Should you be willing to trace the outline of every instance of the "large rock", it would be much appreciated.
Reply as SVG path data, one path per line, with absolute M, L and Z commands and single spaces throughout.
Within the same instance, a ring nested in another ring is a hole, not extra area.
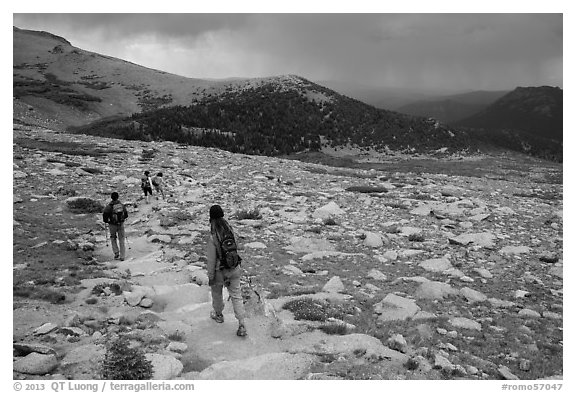
M 459 292 L 446 283 L 435 281 L 425 281 L 427 282 L 422 282 L 420 286 L 417 290 L 415 296 L 421 299 L 435 299 L 440 300 L 447 296 L 455 295 Z
M 52 332 L 58 328 L 58 325 L 53 323 L 46 323 L 41 326 L 35 329 L 33 333 L 35 334 L 33 335 L 44 335 Z
M 402 353 L 406 353 L 408 348 L 408 345 L 404 337 L 400 334 L 396 334 L 392 336 L 387 340 L 387 344 L 390 349 L 398 351 Z
M 364 232 L 366 237 L 364 240 L 364 245 L 369 246 L 367 247 L 377 248 L 382 247 L 384 243 L 380 234 L 375 233 L 365 231 L 367 232 Z
M 365 358 L 385 358 L 401 362 L 407 361 L 408 357 L 399 352 L 386 347 L 378 338 L 365 334 L 327 335 L 318 331 L 314 331 L 291 337 L 283 342 L 286 351 L 293 353 L 306 353 L 316 355 L 321 355 L 348 356 L 362 353 Z
M 477 322 L 467 318 L 463 317 L 454 317 L 456 318 L 451 318 L 448 322 L 453 326 L 459 328 L 481 331 L 481 324 Z
M 123 292 L 124 298 L 128 305 L 134 307 L 140 304 L 140 303 L 145 296 L 154 296 L 154 291 L 149 288 L 138 286 L 133 286 L 131 291 L 127 291 Z
M 439 354 L 435 354 L 434 361 L 434 368 L 445 370 L 445 371 L 450 372 L 454 369 L 454 365 L 446 358 L 443 356 Z
M 54 370 L 58 365 L 58 360 L 54 354 L 43 354 L 32 352 L 23 358 L 19 359 L 13 363 L 13 371 L 26 374 L 39 375 L 44 375 Z
M 326 239 L 319 238 L 303 237 L 294 237 L 290 239 L 291 245 L 284 248 L 290 251 L 297 252 L 310 253 L 318 251 L 335 251 L 335 246 Z
M 204 370 L 198 375 L 197 379 L 202 380 L 296 380 L 301 379 L 308 374 L 310 367 L 317 359 L 314 355 L 300 353 L 296 354 L 282 353 L 269 353 L 249 358 L 231 361 L 224 361 L 213 364 Z
M 453 244 L 461 245 L 465 246 L 471 244 L 472 244 L 484 247 L 493 247 L 495 239 L 496 239 L 495 235 L 489 232 L 483 232 L 481 233 L 476 233 L 464 234 L 454 237 L 449 238 L 449 242 Z
M 343 292 L 345 289 L 344 285 L 341 280 L 339 276 L 333 276 L 324 286 L 322 289 L 323 292 L 334 293 Z
M 153 370 L 153 380 L 169 380 L 179 376 L 183 369 L 183 364 L 179 360 L 172 356 L 165 355 L 159 354 L 150 353 L 145 355 L 145 358 L 151 362 Z
M 28 176 L 25 172 L 19 171 L 13 171 L 13 178 L 16 179 L 22 179 L 27 177 Z
M 105 355 L 106 351 L 105 347 L 103 345 L 87 344 L 75 348 L 68 352 L 61 362 L 62 366 L 67 366 L 75 364 L 86 363 L 94 365 L 97 365 L 99 361 L 103 359 Z
M 520 317 L 531 318 L 541 318 L 541 314 L 538 312 L 534 310 L 528 308 L 524 308 L 518 312 L 518 314 Z
M 29 343 L 22 342 L 18 343 L 13 343 L 13 348 L 17 356 L 24 356 L 34 352 L 42 354 L 52 354 L 56 355 L 56 351 L 52 348 L 42 344 L 36 343 Z
M 443 272 L 448 270 L 452 268 L 451 262 L 445 257 L 443 258 L 436 258 L 430 259 L 420 262 L 420 266 L 426 270 L 432 272 Z
M 414 316 L 420 309 L 420 307 L 416 305 L 415 301 L 392 294 L 388 294 L 383 300 L 375 305 L 374 308 L 375 313 L 379 315 L 378 319 L 383 321 L 405 320 Z
M 465 297 L 468 301 L 470 303 L 482 302 L 488 300 L 487 296 L 480 292 L 467 287 L 465 287 L 460 289 L 460 294 Z
M 315 210 L 313 214 L 312 213 L 313 218 L 321 219 L 325 219 L 332 218 L 335 216 L 339 216 L 345 214 L 345 213 L 335 202 L 331 201 L 331 202 L 324 206 Z
M 380 271 L 376 269 L 371 269 L 367 276 L 368 277 L 374 279 L 374 280 L 383 281 L 387 280 L 387 276 L 383 273 Z
M 244 245 L 245 248 L 252 249 L 266 249 L 267 247 L 264 243 L 260 242 L 252 242 Z
M 518 377 L 511 372 L 506 366 L 502 366 L 498 368 L 498 371 L 501 377 L 506 380 L 519 380 L 519 377 Z
M 524 246 L 504 246 L 500 251 L 501 254 L 506 255 L 517 255 L 530 252 L 530 247 Z

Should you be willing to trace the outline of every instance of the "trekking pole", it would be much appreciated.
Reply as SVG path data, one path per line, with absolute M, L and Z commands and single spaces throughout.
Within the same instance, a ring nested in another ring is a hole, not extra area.
M 130 243 L 127 236 L 126 235 L 124 236 L 127 246 L 128 244 L 128 249 L 131 250 L 131 249 Z

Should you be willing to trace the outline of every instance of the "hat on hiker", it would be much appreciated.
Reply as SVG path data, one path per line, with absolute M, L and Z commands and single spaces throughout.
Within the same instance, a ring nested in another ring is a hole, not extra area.
M 224 215 L 222 208 L 218 205 L 214 205 L 212 206 L 211 206 L 209 214 L 210 216 L 210 220 L 213 220 L 218 218 L 222 218 Z

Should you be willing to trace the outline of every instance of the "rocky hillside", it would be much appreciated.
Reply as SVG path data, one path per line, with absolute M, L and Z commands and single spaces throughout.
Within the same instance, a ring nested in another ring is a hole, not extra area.
M 450 152 L 470 149 L 473 142 L 465 133 L 452 130 L 433 121 L 376 108 L 341 95 L 331 90 L 294 75 L 249 81 L 229 88 L 220 95 L 200 99 L 192 105 L 166 108 L 133 115 L 128 118 L 95 122 L 87 126 L 71 128 L 75 132 L 130 139 L 157 140 L 169 140 L 189 144 L 222 148 L 230 151 L 250 154 L 279 155 L 311 150 L 318 150 L 324 145 L 333 147 L 352 146 L 380 151 L 401 150 L 426 153 L 443 148 Z
M 200 96 L 218 94 L 228 82 L 210 81 L 183 77 L 144 67 L 119 59 L 87 51 L 73 46 L 66 39 L 44 32 L 25 30 L 13 27 L 13 76 L 14 118 L 24 123 L 49 125 L 53 128 L 63 129 L 68 126 L 82 124 L 105 117 L 114 116 L 125 116 L 145 110 L 171 105 L 187 105 Z
M 112 360 L 128 357 L 139 366 L 116 372 L 139 372 L 142 377 L 165 379 L 562 379 L 563 365 L 563 194 L 561 165 L 514 156 L 492 156 L 474 160 L 471 173 L 463 172 L 465 162 L 450 162 L 451 174 L 432 173 L 437 161 L 429 160 L 417 174 L 406 167 L 412 162 L 395 161 L 380 170 L 338 168 L 166 142 L 122 141 L 93 136 L 66 134 L 28 126 L 14 125 L 13 317 L 14 379 L 100 379 Z M 223 325 L 209 319 L 211 304 L 205 268 L 208 210 L 213 203 L 220 203 L 238 236 L 241 249 L 248 338 L 235 336 L 236 323 L 228 301 Z M 115 261 L 99 213 L 114 189 L 128 206 L 126 261 Z M 163 171 L 168 198 L 144 203 L 138 180 L 144 170 Z
M 321 147 L 321 138 L 332 146 L 353 146 L 386 150 L 430 151 L 446 147 L 450 151 L 474 148 L 466 135 L 426 120 L 373 107 L 296 76 L 214 81 L 186 78 L 139 66 L 126 61 L 75 48 L 66 39 L 44 32 L 22 30 L 14 27 L 14 91 L 14 119 L 23 124 L 34 124 L 59 129 L 74 126 L 75 131 L 129 139 L 168 140 L 224 148 L 238 152 L 272 155 L 287 154 Z

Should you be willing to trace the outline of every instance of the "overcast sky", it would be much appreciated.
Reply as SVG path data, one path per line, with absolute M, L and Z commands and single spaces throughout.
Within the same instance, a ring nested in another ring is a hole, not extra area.
M 255 77 L 288 74 L 296 74 L 312 80 L 338 80 L 371 86 L 428 89 L 471 90 L 502 90 L 522 86 L 550 85 L 563 87 L 563 25 L 562 14 L 269 14 L 29 14 L 13 14 L 13 25 L 20 28 L 47 31 L 65 38 L 76 47 L 116 57 L 149 67 L 185 76 L 200 78 Z

